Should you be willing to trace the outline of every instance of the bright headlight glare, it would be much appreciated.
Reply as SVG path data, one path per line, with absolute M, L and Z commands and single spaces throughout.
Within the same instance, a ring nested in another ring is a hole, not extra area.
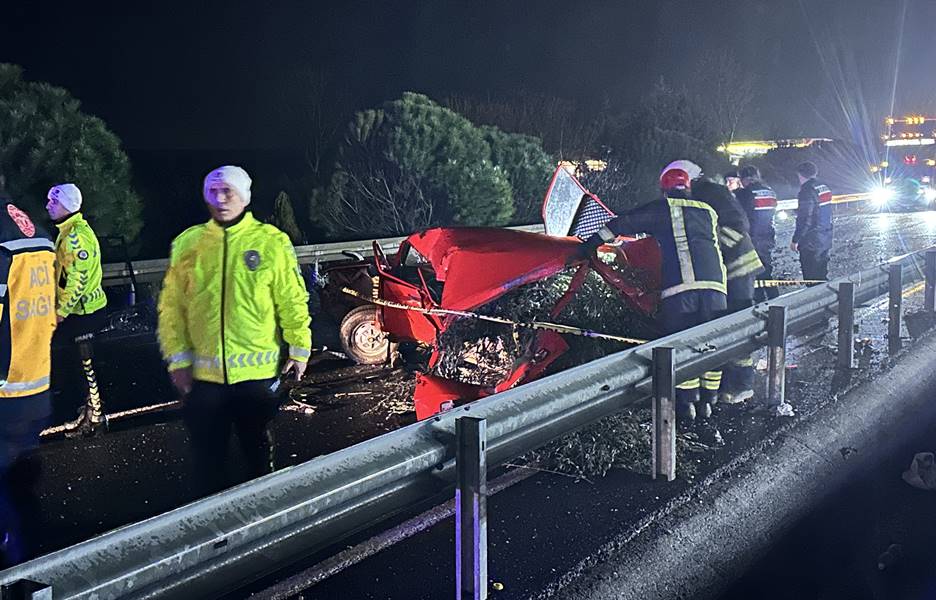
M 932 187 L 926 187 L 923 191 L 924 198 L 929 202 L 933 202 L 936 198 L 936 190 Z
M 893 198 L 893 190 L 882 187 L 873 189 L 870 193 L 870 199 L 876 204 L 881 205 L 885 204 Z

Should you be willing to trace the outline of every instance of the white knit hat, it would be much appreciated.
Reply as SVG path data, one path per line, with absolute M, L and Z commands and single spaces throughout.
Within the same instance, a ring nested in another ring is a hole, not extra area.
M 207 202 L 209 199 L 208 191 L 211 184 L 219 183 L 223 183 L 229 186 L 235 190 L 245 203 L 249 204 L 251 197 L 251 179 L 245 170 L 238 166 L 222 166 L 210 172 L 204 179 L 203 192 L 203 196 Z
M 70 213 L 74 213 L 80 210 L 82 203 L 82 195 L 78 187 L 71 183 L 67 183 L 54 186 L 48 191 L 47 198 L 50 200 L 54 200 Z

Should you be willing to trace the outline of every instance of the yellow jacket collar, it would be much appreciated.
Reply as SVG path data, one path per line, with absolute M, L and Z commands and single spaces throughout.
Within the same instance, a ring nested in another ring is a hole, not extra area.
M 222 233 L 226 231 L 233 234 L 249 227 L 257 222 L 250 211 L 246 211 L 244 214 L 242 219 L 237 223 L 228 227 L 224 227 L 212 219 L 207 224 L 208 230 L 214 233 Z
M 84 221 L 84 217 L 80 212 L 76 212 L 60 222 L 56 223 L 56 227 L 61 231 L 64 231 L 71 228 L 76 224 Z

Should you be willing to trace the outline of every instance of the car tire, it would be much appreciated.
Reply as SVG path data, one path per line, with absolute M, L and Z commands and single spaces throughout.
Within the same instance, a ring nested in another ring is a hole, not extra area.
M 379 364 L 387 361 L 391 350 L 391 343 L 381 328 L 377 306 L 366 305 L 355 308 L 346 314 L 340 324 L 340 339 L 342 347 L 346 354 L 358 364 L 367 365 Z

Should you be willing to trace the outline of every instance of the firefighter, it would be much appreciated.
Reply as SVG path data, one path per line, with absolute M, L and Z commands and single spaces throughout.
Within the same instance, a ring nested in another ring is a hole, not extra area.
M 756 274 L 762 270 L 762 265 L 749 234 L 750 226 L 746 214 L 729 188 L 709 180 L 699 179 L 692 182 L 692 196 L 712 207 L 718 217 L 718 238 L 726 269 L 727 313 L 732 313 L 754 306 L 754 279 Z M 718 400 L 730 404 L 739 403 L 753 397 L 753 384 L 754 380 L 753 363 L 751 355 L 731 362 L 726 366 L 718 395 Z
M 27 502 L 32 486 L 18 479 L 15 474 L 27 461 L 29 452 L 37 447 L 40 433 L 47 424 L 51 413 L 51 401 L 49 389 L 51 354 L 51 340 L 56 326 L 54 245 L 46 234 L 0 190 L 0 556 L 2 567 L 17 564 L 24 559 L 24 541 L 20 531 L 20 513 L 37 503 Z
M 775 231 L 773 222 L 777 205 L 777 199 L 773 190 L 761 181 L 761 175 L 756 166 L 746 165 L 739 170 L 742 187 L 734 192 L 737 199 L 746 212 L 750 223 L 750 236 L 763 266 L 760 278 L 768 280 L 773 279 L 772 251 L 775 246 Z M 778 297 L 780 292 L 776 287 L 758 288 L 755 292 L 755 301 L 760 302 Z
M 802 274 L 804 280 L 825 281 L 828 276 L 828 266 L 833 238 L 832 205 L 832 194 L 827 185 L 817 181 L 818 169 L 813 162 L 803 162 L 796 168 L 801 188 L 798 194 L 798 206 L 795 230 L 790 247 L 795 252 L 799 252 Z
M 95 333 L 102 328 L 107 299 L 103 289 L 100 245 L 92 229 L 81 213 L 82 197 L 80 189 L 71 182 L 52 187 L 48 192 L 46 210 L 58 229 L 55 245 L 56 259 L 56 318 L 59 323 L 53 344 L 57 347 L 77 347 L 86 387 L 86 394 L 77 419 L 66 424 L 65 437 L 93 436 L 103 433 L 107 426 L 100 392 L 93 364 L 93 343 Z
M 310 318 L 307 307 L 308 295 L 299 271 L 296 255 L 288 236 L 274 226 L 257 221 L 249 210 L 251 179 L 241 167 L 223 166 L 206 175 L 202 192 L 212 219 L 188 229 L 172 241 L 169 265 L 158 304 L 160 345 L 174 386 L 185 400 L 183 413 L 193 447 L 196 471 L 207 493 L 223 489 L 229 483 L 225 465 L 231 429 L 235 429 L 252 477 L 272 471 L 272 438 L 269 425 L 279 405 L 274 391 L 279 373 L 301 379 L 311 352 Z M 289 345 L 283 370 L 279 369 L 282 339 Z
M 582 255 L 591 257 L 598 246 L 612 241 L 619 235 L 646 233 L 657 239 L 662 252 L 662 279 L 660 318 L 664 334 L 668 335 L 714 319 L 726 310 L 726 273 L 717 237 L 717 215 L 709 205 L 691 198 L 691 181 L 701 175 L 701 168 L 688 160 L 679 160 L 669 164 L 660 175 L 661 197 L 644 205 L 615 217 L 583 243 Z M 721 379 L 721 371 L 709 371 L 701 378 L 695 378 L 677 384 L 677 409 L 681 417 L 693 419 L 697 416 L 708 417 L 711 413 L 711 405 L 716 401 Z

